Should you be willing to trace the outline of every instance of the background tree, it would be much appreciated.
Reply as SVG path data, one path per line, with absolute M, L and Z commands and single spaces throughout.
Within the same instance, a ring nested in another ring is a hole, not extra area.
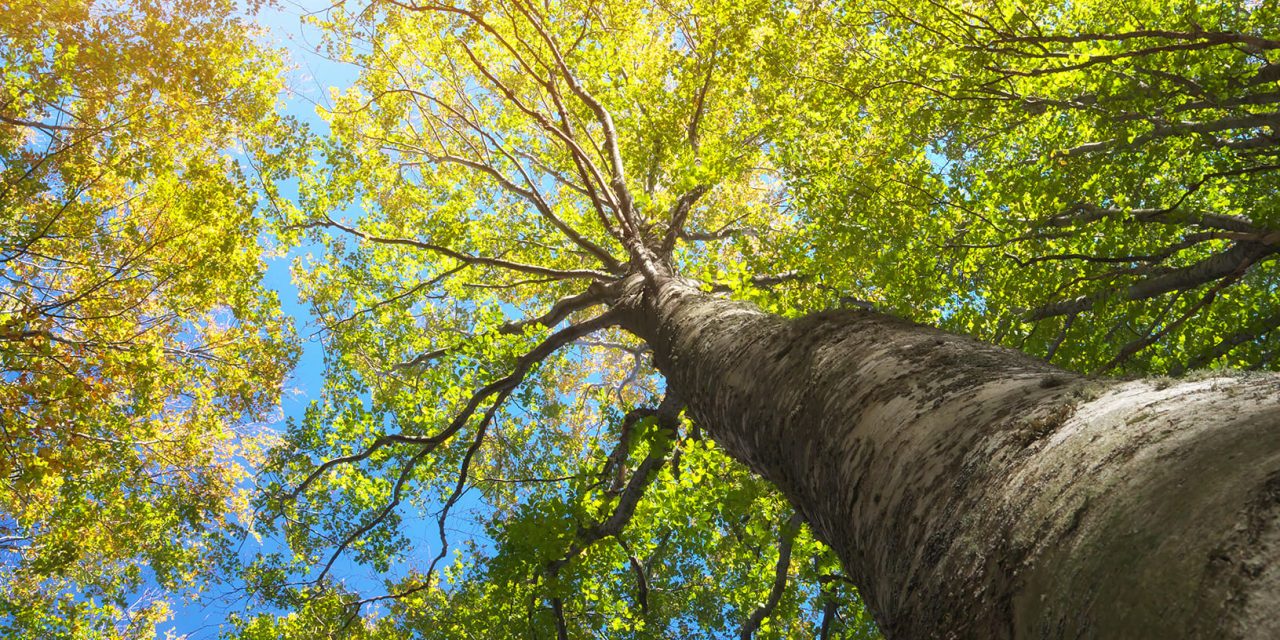
M 818 262 L 809 268 L 829 283 L 832 297 L 851 291 L 905 314 L 1005 344 L 1079 370 L 1094 372 L 1181 372 L 1217 364 L 1245 368 L 1275 368 L 1275 297 L 1277 129 L 1276 2 L 1130 3 L 1079 2 L 981 3 L 906 2 L 881 5 L 850 47 L 834 51 L 812 97 L 811 135 L 793 143 L 785 164 L 813 222 L 795 244 L 825 257 L 856 247 L 867 260 Z
M 280 129 L 276 108 L 278 61 L 259 47 L 232 2 L 18 2 L 0 10 L 0 326 L 0 632 L 7 637 L 151 637 L 169 609 L 161 593 L 136 593 L 144 583 L 172 593 L 198 588 L 230 551 L 224 530 L 246 514 L 244 465 L 260 446 L 249 426 L 273 412 L 293 355 L 288 324 L 272 294 L 264 290 L 255 189 L 234 158 L 264 147 Z
M 494 635 L 863 634 L 847 582 L 858 584 L 888 635 L 900 637 L 1172 633 L 1265 635 L 1272 561 L 1246 559 L 1269 550 L 1273 511 L 1275 378 L 1224 378 L 1206 383 L 1092 382 L 1039 361 L 873 313 L 833 312 L 790 321 L 707 293 L 730 293 L 787 316 L 822 307 L 869 305 L 1018 340 L 1080 368 L 1172 369 L 1149 345 L 1190 360 L 1209 343 L 1172 339 L 1244 277 L 1200 267 L 1252 255 L 1232 268 L 1261 272 L 1267 235 L 1178 236 L 1168 256 L 1118 253 L 1119 236 L 1095 236 L 1107 223 L 1179 234 L 1181 226 L 1145 221 L 1110 186 L 1090 193 L 1095 219 L 1045 184 L 1099 174 L 1124 154 L 1081 151 L 1078 173 L 1054 174 L 1074 153 L 1022 157 L 1024 140 L 1066 150 L 1094 140 L 1086 122 L 1153 128 L 1109 115 L 1146 99 L 1120 90 L 1104 113 L 1060 105 L 1024 107 L 1030 96 L 1075 90 L 1135 56 L 1177 75 L 1256 72 L 1266 67 L 1265 6 L 1203 8 L 1229 26 L 1132 28 L 1099 6 L 950 9 L 946 6 L 699 3 L 443 4 L 387 1 L 330 10 L 331 53 L 365 70 L 329 114 L 333 133 L 296 209 L 281 208 L 285 232 L 319 243 L 325 255 L 295 270 L 325 329 L 329 386 L 272 460 L 277 486 L 264 498 L 296 555 L 263 557 L 248 573 L 259 594 L 293 614 L 240 619 L 246 637 L 318 633 L 452 635 L 478 629 Z M 331 575 L 343 555 L 385 572 L 406 557 L 405 514 L 438 517 L 436 552 L 377 594 L 356 593 Z M 1249 156 L 1219 156 L 1209 144 L 1145 183 L 1202 196 L 1219 160 L 1247 169 Z M 1042 321 L 1089 312 L 1131 324 L 1140 342 L 1113 331 L 1091 342 Z M 469 507 L 487 535 L 446 563 L 450 513 Z M 1047 299 L 1044 272 L 1008 269 L 981 248 L 1055 251 L 1017 260 L 1055 266 Z M 1142 307 L 1181 293 L 1208 301 L 1173 309 L 1175 321 L 1157 325 Z M 721 450 L 773 483 L 801 510 L 807 529 Z M 1051 214 L 1030 216 L 1010 196 L 1044 190 Z M 1180 135 L 1125 138 L 1124 150 L 1188 139 Z M 1180 53 L 1228 58 L 1237 71 L 1186 62 Z M 1039 73 L 1028 51 L 1066 65 Z M 357 618 L 383 602 L 395 616 Z M 1204 105 L 1196 123 L 1226 118 Z M 1220 219 L 1175 216 L 1183 227 Z M 1246 40 L 1260 53 L 1231 53 Z M 1015 96 L 989 101 L 981 89 Z

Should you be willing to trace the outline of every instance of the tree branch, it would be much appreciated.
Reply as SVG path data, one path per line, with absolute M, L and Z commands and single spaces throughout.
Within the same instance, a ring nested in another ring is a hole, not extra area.
M 1022 36 L 1004 35 L 993 40 L 998 43 L 1025 43 L 1042 44 L 1053 43 L 1068 44 L 1090 42 L 1116 42 L 1137 39 L 1154 39 L 1194 41 L 1217 44 L 1239 43 L 1262 49 L 1273 49 L 1280 48 L 1280 41 L 1272 40 L 1250 35 L 1230 32 L 1184 31 L 1142 29 L 1117 33 L 1076 33 L 1069 35 L 1048 35 Z
M 550 336 L 519 358 L 510 374 L 483 387 L 475 393 L 448 426 L 434 436 L 424 437 L 393 434 L 380 436 L 361 452 L 329 460 L 317 467 L 286 498 L 294 500 L 323 473 L 339 465 L 365 460 L 377 451 L 393 443 L 417 444 L 422 448 L 403 466 L 394 486 L 391 499 L 379 513 L 342 539 L 315 581 L 322 580 L 338 557 L 350 544 L 382 522 L 400 503 L 402 489 L 419 461 L 462 429 L 485 400 L 496 395 L 477 428 L 477 437 L 465 457 L 460 482 L 464 482 L 467 465 L 482 440 L 488 425 L 505 400 L 517 387 L 533 367 L 562 347 L 584 336 L 612 325 L 618 314 L 611 310 L 593 319 L 568 327 Z M 450 507 L 460 493 L 461 483 L 446 505 Z
M 766 602 L 755 610 L 744 624 L 740 636 L 744 640 L 751 640 L 763 620 L 771 615 L 778 604 L 785 590 L 788 577 L 793 543 L 802 523 L 802 519 L 799 513 L 795 513 L 784 526 L 780 535 L 779 556 L 776 564 L 774 581 Z
M 1256 340 L 1280 327 L 1280 311 L 1250 323 L 1249 327 L 1237 331 L 1228 336 L 1223 337 L 1210 348 L 1198 354 L 1187 362 L 1186 367 L 1176 367 L 1171 373 L 1178 375 L 1186 371 L 1203 368 L 1219 358 L 1228 354 L 1237 346 Z
M 541 325 L 547 327 L 553 327 L 561 322 L 571 314 L 599 304 L 603 301 L 603 297 L 599 292 L 589 290 L 585 292 L 565 297 L 556 301 L 547 312 L 537 317 L 506 323 L 499 328 L 500 334 L 513 335 L 521 333 L 528 327 Z
M 373 243 L 404 246 L 422 249 L 448 257 L 469 265 L 482 265 L 557 279 L 574 279 L 611 280 L 615 276 L 605 272 L 587 269 L 561 270 L 495 258 L 469 255 L 443 246 L 423 241 L 405 238 L 392 238 L 377 236 L 335 221 L 326 216 L 326 220 L 289 225 L 287 229 L 325 227 L 338 229 Z
M 748 280 L 753 286 L 763 289 L 769 289 L 777 285 L 785 282 L 798 281 L 806 278 L 805 274 L 793 270 L 776 274 L 753 275 Z M 730 284 L 721 282 L 712 284 L 710 290 L 712 293 L 730 293 L 733 289 Z
M 555 619 L 558 640 L 568 640 L 568 633 L 563 604 L 562 600 L 558 596 L 551 599 L 553 612 Z
M 660 255 L 666 256 L 670 254 L 674 247 L 678 238 L 682 236 L 684 227 L 692 206 L 705 194 L 711 189 L 710 185 L 699 185 L 681 195 L 674 204 L 668 217 L 668 226 L 660 248 Z
M 583 551 L 599 540 L 617 536 L 629 522 L 645 490 L 653 480 L 658 469 L 667 462 L 668 449 L 651 449 L 635 470 L 620 495 L 612 513 L 606 519 L 579 531 L 577 539 L 564 556 L 547 564 L 547 574 L 554 575 Z M 677 420 L 683 405 L 669 392 L 655 413 L 659 418 L 659 425 L 668 432 L 673 443 L 678 427 Z
M 1222 290 L 1238 281 L 1243 275 L 1246 267 L 1241 267 L 1238 271 L 1228 275 L 1216 283 L 1193 305 L 1172 322 L 1165 324 L 1159 331 L 1151 332 L 1122 346 L 1118 353 L 1106 364 L 1096 370 L 1095 375 L 1111 370 L 1123 363 L 1131 357 L 1179 327 L 1196 314 L 1211 304 Z
M 637 602 L 642 612 L 648 613 L 648 603 L 649 583 L 646 566 L 635 556 L 630 547 L 621 536 L 617 536 L 616 539 L 621 547 L 628 555 L 629 564 L 636 576 L 637 588 Z
M 1254 264 L 1275 254 L 1278 248 L 1264 244 L 1249 242 L 1238 242 L 1225 252 L 1212 255 L 1194 264 L 1143 280 L 1129 286 L 1119 294 L 1122 299 L 1132 301 L 1147 299 L 1175 290 L 1188 290 L 1209 282 L 1246 270 Z M 1101 291 L 1095 293 L 1042 306 L 1026 314 L 1023 320 L 1031 322 L 1057 316 L 1080 313 L 1092 309 L 1097 302 L 1116 293 L 1112 291 Z

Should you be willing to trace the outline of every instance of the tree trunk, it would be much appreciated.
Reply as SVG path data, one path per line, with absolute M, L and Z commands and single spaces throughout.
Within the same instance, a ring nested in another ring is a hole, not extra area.
M 1015 352 L 873 312 L 839 310 L 788 321 L 673 281 L 635 288 L 618 303 L 629 310 L 626 327 L 651 345 L 657 365 L 696 420 L 727 452 L 779 487 L 822 540 L 834 548 L 887 638 L 1280 638 L 1280 376 L 1225 376 L 1195 380 L 1092 381 Z

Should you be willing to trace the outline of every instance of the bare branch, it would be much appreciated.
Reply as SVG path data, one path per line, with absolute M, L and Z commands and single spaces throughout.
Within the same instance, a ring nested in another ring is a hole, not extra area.
M 469 255 L 440 245 L 408 238 L 392 238 L 376 236 L 347 225 L 337 222 L 326 216 L 326 220 L 289 225 L 289 229 L 304 228 L 320 228 L 325 227 L 338 229 L 373 243 L 404 246 L 422 249 L 448 257 L 469 265 L 482 265 L 543 276 L 556 279 L 577 279 L 610 280 L 615 277 L 607 272 L 585 269 L 561 270 L 495 258 Z

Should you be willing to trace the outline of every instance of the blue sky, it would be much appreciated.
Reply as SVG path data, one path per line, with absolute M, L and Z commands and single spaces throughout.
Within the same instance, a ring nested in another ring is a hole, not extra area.
M 290 66 L 286 74 L 286 94 L 282 96 L 285 113 L 299 119 L 320 135 L 327 132 L 327 126 L 317 113 L 317 106 L 329 106 L 330 88 L 344 88 L 353 82 L 358 71 L 352 67 L 332 61 L 317 52 L 322 37 L 315 27 L 304 23 L 303 16 L 322 9 L 330 4 L 321 0 L 282 0 L 279 6 L 265 8 L 258 18 L 259 23 L 268 30 L 266 36 L 269 45 L 286 50 Z M 290 255 L 269 259 L 266 285 L 278 291 L 284 311 L 295 319 L 300 336 L 304 339 L 303 355 L 288 384 L 283 408 L 286 417 L 299 415 L 308 402 L 317 398 L 322 385 L 322 353 L 319 342 L 312 337 L 316 326 L 307 306 L 298 302 L 298 292 L 292 281 L 290 267 L 293 259 L 305 251 L 293 251 Z M 285 184 L 285 197 L 294 196 L 292 184 Z

